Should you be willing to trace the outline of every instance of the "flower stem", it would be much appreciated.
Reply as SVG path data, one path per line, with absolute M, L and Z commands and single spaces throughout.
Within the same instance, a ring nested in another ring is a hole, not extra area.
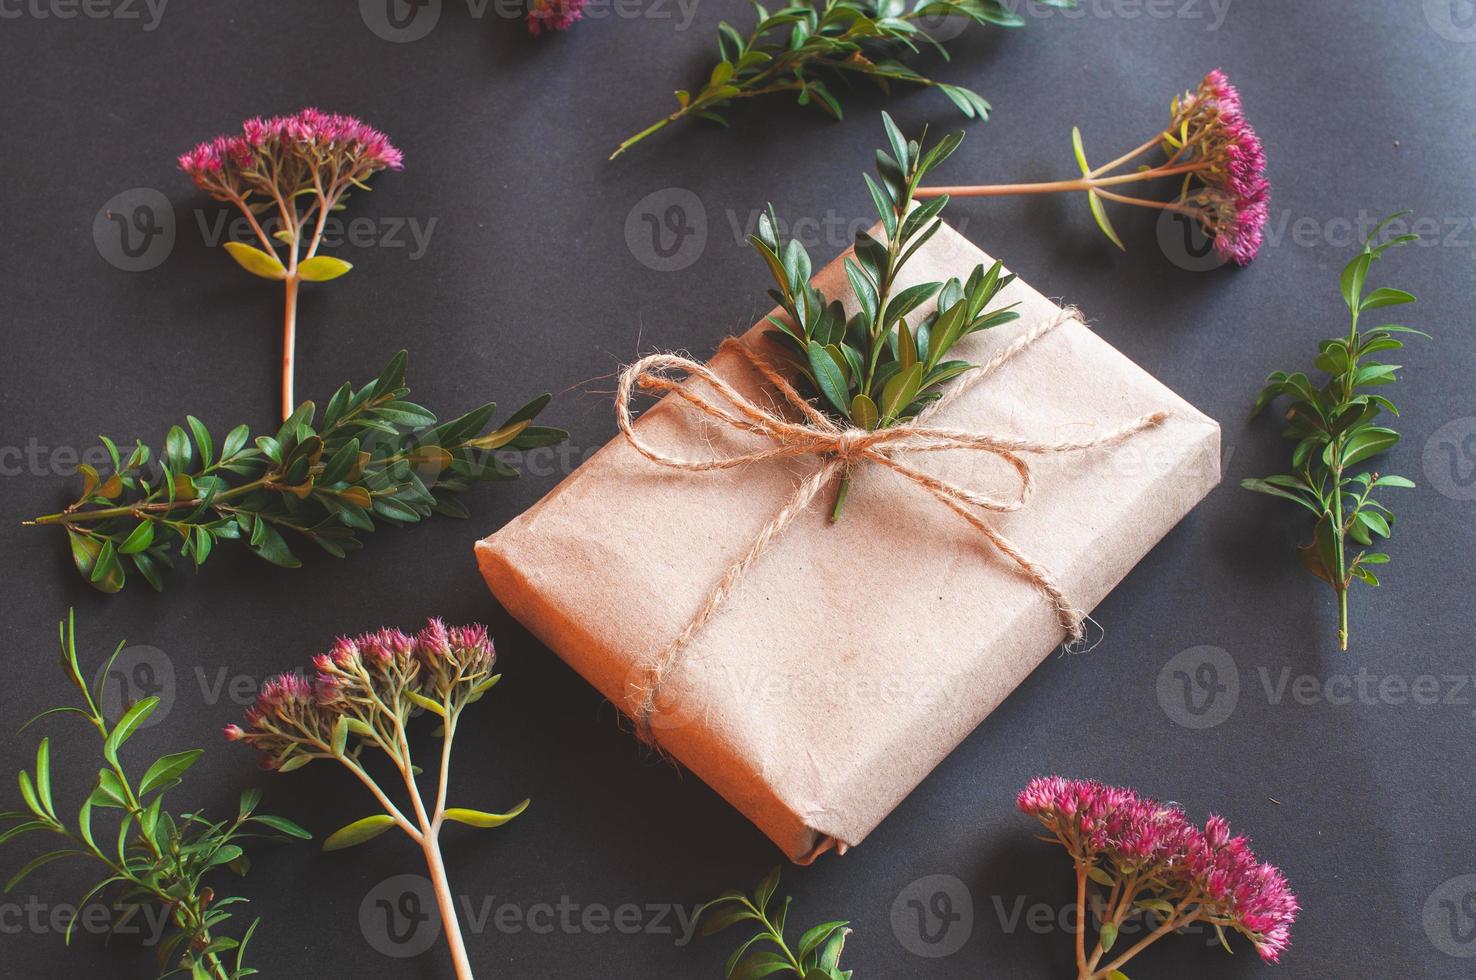
M 455 968 L 458 980 L 474 980 L 455 905 L 455 898 L 446 875 L 438 838 L 443 816 L 444 782 L 437 795 L 438 802 L 434 817 L 428 814 L 422 800 L 410 761 L 410 750 L 403 724 L 397 721 L 397 734 L 403 761 L 402 776 L 410 795 L 412 805 L 421 829 L 419 839 L 426 861 L 441 917 L 443 929 Z M 448 716 L 442 754 L 442 777 L 446 774 L 453 730 Z
M 451 953 L 458 980 L 474 980 L 457 915 L 454 896 L 451 892 L 438 842 L 438 827 L 428 827 L 422 843 L 449 948 Z
M 1089 191 L 1107 187 L 1181 175 L 1201 168 L 1196 163 L 1176 166 L 1165 166 L 1138 172 L 1108 176 L 1095 176 L 1045 182 L 989 185 L 966 185 L 935 187 L 919 187 L 914 195 L 921 200 L 946 195 L 953 197 L 975 197 Z
M 1087 966 L 1085 952 L 1087 867 L 1079 860 L 1076 865 L 1077 885 L 1076 907 L 1077 911 L 1077 924 L 1075 940 L 1075 952 L 1079 975 L 1082 979 L 1087 976 Z
M 281 411 L 284 422 L 296 408 L 294 384 L 296 328 L 299 279 L 295 273 L 290 273 L 285 280 L 285 304 L 282 367 L 282 394 Z
M 1103 980 L 1149 946 L 1165 936 L 1193 922 L 1199 915 L 1198 908 L 1192 913 L 1184 914 L 1184 910 L 1196 900 L 1192 895 L 1176 908 L 1173 915 L 1167 916 L 1160 926 L 1126 951 L 1119 957 L 1089 975 L 1086 980 Z

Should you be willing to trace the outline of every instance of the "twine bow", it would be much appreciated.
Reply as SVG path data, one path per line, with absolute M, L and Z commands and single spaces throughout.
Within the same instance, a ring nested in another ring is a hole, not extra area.
M 1035 485 L 1031 469 L 1021 454 L 1057 454 L 1111 446 L 1167 420 L 1169 412 L 1149 413 L 1123 426 L 1082 441 L 1043 442 L 933 426 L 927 422 L 943 408 L 1051 330 L 1081 315 L 1075 308 L 1065 308 L 1053 319 L 1036 325 L 963 378 L 911 422 L 873 430 L 842 426 L 804 399 L 772 365 L 736 338 L 725 339 L 719 350 L 737 354 L 764 379 L 803 420 L 798 422 L 748 399 L 704 364 L 673 354 L 652 354 L 627 367 L 620 376 L 616 397 L 617 422 L 626 439 L 642 456 L 660 465 L 691 472 L 729 469 L 765 461 L 817 456 L 826 463 L 797 486 L 792 496 L 760 532 L 744 555 L 729 566 L 700 609 L 650 666 L 644 680 L 633 685 L 638 707 L 634 716 L 641 737 L 651 740 L 651 719 L 662 685 L 677 666 L 686 647 L 721 608 L 748 571 L 795 518 L 807 510 L 822 490 L 863 462 L 877 464 L 905 478 L 947 506 L 1008 558 L 1055 609 L 1062 629 L 1074 643 L 1083 640 L 1086 615 L 1069 600 L 1048 568 L 1031 559 L 984 519 L 983 513 L 1007 513 L 1024 508 Z M 748 452 L 697 461 L 673 456 L 650 446 L 636 433 L 629 403 L 635 389 L 678 395 L 704 416 L 766 439 L 766 445 Z M 990 454 L 1008 464 L 1019 478 L 1018 493 L 1006 498 L 993 497 L 944 480 L 898 459 L 903 454 L 961 450 Z M 711 397 L 666 372 L 678 372 L 705 382 L 716 396 Z

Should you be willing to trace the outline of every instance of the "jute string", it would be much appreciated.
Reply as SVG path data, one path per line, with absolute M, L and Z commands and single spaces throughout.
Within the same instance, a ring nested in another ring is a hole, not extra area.
M 985 520 L 982 514 L 1013 512 L 1024 507 L 1035 485 L 1031 469 L 1021 454 L 1063 454 L 1112 446 L 1164 422 L 1170 413 L 1157 411 L 1085 440 L 1043 442 L 929 425 L 936 414 L 1055 328 L 1082 315 L 1074 308 L 1065 308 L 1054 319 L 1039 322 L 950 387 L 911 422 L 874 430 L 844 427 L 809 403 L 770 363 L 736 338 L 725 339 L 719 350 L 734 353 L 764 378 L 802 420 L 792 420 L 743 396 L 705 364 L 674 354 L 652 354 L 627 367 L 620 376 L 616 397 L 617 422 L 626 439 L 645 458 L 663 466 L 691 472 L 731 469 L 765 461 L 817 456 L 825 465 L 799 484 L 787 502 L 759 532 L 745 553 L 728 567 L 696 613 L 633 686 L 638 734 L 651 740 L 651 718 L 663 685 L 678 667 L 689 644 L 723 606 L 751 568 L 797 516 L 807 511 L 821 491 L 863 463 L 874 463 L 904 477 L 952 510 L 1006 557 L 1050 603 L 1066 636 L 1075 643 L 1083 640 L 1086 614 L 1068 599 L 1049 568 L 1031 559 Z M 767 444 L 750 452 L 699 460 L 673 456 L 649 445 L 636 433 L 629 402 L 636 387 L 648 392 L 676 394 L 704 416 L 765 439 Z M 982 452 L 1006 462 L 1019 478 L 1018 493 L 1001 499 L 941 479 L 898 459 L 899 455 L 951 450 Z M 699 377 L 712 389 L 712 397 L 685 382 Z

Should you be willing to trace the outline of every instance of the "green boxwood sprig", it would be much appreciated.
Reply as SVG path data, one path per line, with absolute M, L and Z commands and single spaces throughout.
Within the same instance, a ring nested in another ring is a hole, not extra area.
M 728 959 L 724 976 L 729 980 L 753 980 L 772 975 L 790 974 L 808 980 L 850 980 L 853 971 L 841 969 L 840 958 L 850 931 L 848 921 L 828 921 L 807 929 L 792 948 L 783 935 L 792 900 L 789 896 L 779 903 L 772 902 L 781 876 L 777 865 L 760 883 L 751 897 L 740 891 L 730 891 L 703 905 L 695 916 L 703 935 L 711 935 L 742 922 L 756 923 L 759 930 L 737 948 Z
M 1388 225 L 1408 211 L 1386 217 L 1365 242 L 1362 250 L 1342 271 L 1339 290 L 1351 316 L 1348 334 L 1321 342 L 1315 364 L 1328 378 L 1318 386 L 1304 373 L 1273 372 L 1257 398 L 1252 414 L 1256 415 L 1278 398 L 1287 397 L 1285 437 L 1294 442 L 1290 473 L 1242 481 L 1243 488 L 1293 501 L 1316 516 L 1312 541 L 1297 548 L 1297 557 L 1308 571 L 1331 586 L 1339 604 L 1338 645 L 1346 651 L 1349 637 L 1348 592 L 1355 581 L 1378 587 L 1380 580 L 1371 567 L 1389 562 L 1388 554 L 1374 550 L 1353 551 L 1348 542 L 1369 549 L 1377 538 L 1389 538 L 1394 520 L 1393 510 L 1373 496 L 1375 490 L 1414 487 L 1415 483 L 1401 476 L 1370 471 L 1354 473 L 1351 469 L 1398 444 L 1399 432 L 1378 423 L 1381 413 L 1399 414 L 1391 399 L 1374 391 L 1395 381 L 1399 366 L 1374 360 L 1371 356 L 1403 347 L 1396 334 L 1430 335 L 1403 325 L 1387 324 L 1360 331 L 1360 316 L 1374 310 L 1415 302 L 1412 293 L 1386 287 L 1365 291 L 1370 266 L 1390 248 L 1418 240 L 1416 235 L 1403 235 L 1375 245 Z
M 852 77 L 869 78 L 886 94 L 894 81 L 937 88 L 968 118 L 987 119 L 991 106 L 971 89 L 932 80 L 897 60 L 897 56 L 932 46 L 947 60 L 948 52 L 930 32 L 926 21 L 935 18 L 960 18 L 973 23 L 1013 28 L 1023 26 L 1026 20 L 999 0 L 914 0 L 910 8 L 905 0 L 798 0 L 772 13 L 755 1 L 756 24 L 747 36 L 726 22 L 719 23 L 719 60 L 699 90 L 677 90 L 678 109 L 623 142 L 611 156 L 611 160 L 666 126 L 690 116 L 728 125 L 723 113 L 739 100 L 783 92 L 794 92 L 800 105 L 812 105 L 838 120 L 844 113 L 831 83 L 849 84 Z M 1077 0 L 1031 0 L 1045 7 L 1073 8 Z
M 246 424 L 232 429 L 218 444 L 197 417 L 170 429 L 155 468 L 151 448 L 138 442 L 125 457 L 111 439 L 100 437 L 113 466 L 108 476 L 83 463 L 83 494 L 66 509 L 28 523 L 65 528 L 77 570 L 98 590 L 116 594 L 126 582 L 125 564 L 162 592 L 163 570 L 173 566 L 175 554 L 203 565 L 219 541 L 240 541 L 261 558 L 283 568 L 301 565 L 283 532 L 309 540 L 337 558 L 362 546 L 359 534 L 375 531 L 376 521 L 397 525 L 413 524 L 436 514 L 465 518 L 469 512 L 455 496 L 475 483 L 516 479 L 517 471 L 493 455 L 497 449 L 523 450 L 556 444 L 568 437 L 563 430 L 530 424 L 552 397 L 542 394 L 491 429 L 497 405 L 491 402 L 448 422 L 439 422 L 433 412 L 407 400 L 405 351 L 400 351 L 376 380 L 356 390 L 346 382 L 331 398 L 320 417 L 313 401 L 302 402 L 274 434 L 252 437 Z
M 51 741 L 44 737 L 38 745 L 35 771 L 20 771 L 17 781 L 26 809 L 0 814 L 0 843 L 38 833 L 61 839 L 59 847 L 33 858 L 9 879 L 4 889 L 9 892 L 39 868 L 66 858 L 84 858 L 102 866 L 106 873 L 75 905 L 64 933 L 69 945 L 78 919 L 90 901 L 108 893 L 117 908 L 152 902 L 164 907 L 173 928 L 156 949 L 160 978 L 183 972 L 196 980 L 237 980 L 259 972 L 244 965 L 244 952 L 260 921 L 256 918 L 238 938 L 224 934 L 223 927 L 231 917 L 230 907 L 247 899 L 220 895 L 205 881 L 224 868 L 243 876 L 251 865 L 240 843 L 250 838 L 311 839 L 310 833 L 288 819 L 255 812 L 261 793 L 253 788 L 242 794 L 234 818 L 215 821 L 196 811 L 174 814 L 164 808 L 165 795 L 204 754 L 199 748 L 170 753 L 155 760 L 140 778 L 130 778 L 120 756 L 127 742 L 159 707 L 159 698 L 150 696 L 129 706 L 114 723 L 103 714 L 101 684 L 124 645 L 120 643 L 92 687 L 84 679 L 76 649 L 74 621 L 70 615 L 61 626 L 62 665 L 70 683 L 82 694 L 82 704 L 55 707 L 33 718 L 25 727 L 51 715 L 73 714 L 84 718 L 100 738 L 103 763 L 93 788 L 73 818 L 67 816 L 53 792 Z M 117 812 L 117 825 L 104 828 L 101 818 L 105 812 Z
M 963 133 L 950 134 L 931 147 L 906 139 L 885 111 L 882 116 L 889 146 L 876 151 L 878 178 L 864 177 L 886 235 L 884 242 L 863 231 L 856 235 L 854 256 L 844 259 L 845 272 L 861 309 L 848 319 L 841 304 L 810 284 L 812 265 L 806 249 L 796 239 L 780 242 L 773 206 L 760 216 L 755 234 L 748 239 L 768 265 L 777 287 L 769 292 L 786 315 L 769 317 L 768 335 L 778 341 L 792 359 L 802 393 L 813 397 L 821 410 L 862 429 L 875 430 L 911 420 L 942 393 L 942 385 L 976 366 L 947 356 L 956 343 L 968 335 L 1014 321 L 1020 316 L 1012 307 L 988 308 L 1000 292 L 1016 279 L 999 264 L 976 266 L 966 281 L 926 282 L 898 289 L 899 271 L 942 226 L 940 214 L 950 199 L 945 194 L 914 207 L 914 196 L 923 177 L 946 160 L 962 141 Z M 906 318 L 936 298 L 934 310 L 911 327 Z M 833 514 L 840 516 L 849 480 L 843 479 Z

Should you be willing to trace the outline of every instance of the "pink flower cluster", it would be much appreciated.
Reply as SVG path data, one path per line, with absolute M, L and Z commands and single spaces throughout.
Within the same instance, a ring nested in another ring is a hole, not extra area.
M 525 20 L 531 34 L 537 36 L 547 30 L 565 30 L 581 19 L 587 0 L 531 0 L 530 8 Z
M 401 723 L 416 706 L 428 700 L 452 712 L 461 703 L 469 703 L 490 685 L 496 652 L 484 625 L 448 627 L 436 618 L 414 636 L 389 628 L 351 638 L 340 638 L 329 651 L 313 658 L 314 677 L 291 672 L 268 679 L 255 705 L 245 711 L 246 726 L 228 725 L 224 734 L 231 741 L 243 741 L 262 751 L 264 768 L 280 769 L 292 758 L 328 755 L 340 717 L 356 718 L 373 731 L 377 712 L 399 713 Z
M 1183 144 L 1166 146 L 1166 152 L 1182 160 L 1188 150 L 1204 165 L 1194 173 L 1204 186 L 1185 194 L 1185 202 L 1198 208 L 1206 233 L 1213 236 L 1215 249 L 1222 258 L 1245 266 L 1258 253 L 1268 219 L 1270 186 L 1265 174 L 1266 157 L 1262 143 L 1245 117 L 1239 92 L 1218 68 L 1207 75 L 1194 93 L 1190 93 L 1177 103 L 1173 127 L 1167 133 Z
M 326 194 L 328 187 L 360 182 L 378 170 L 403 168 L 403 156 L 386 135 L 353 116 L 328 113 L 307 107 L 294 115 L 246 119 L 239 134 L 220 136 L 202 143 L 178 158 L 179 167 L 201 187 L 220 200 L 237 201 L 253 189 L 269 196 L 274 189 L 291 192 L 314 185 L 309 175 L 317 176 L 319 190 Z M 285 176 L 293 186 L 281 188 Z
M 1265 961 L 1276 963 L 1287 946 L 1299 906 L 1282 873 L 1274 865 L 1259 863 L 1244 837 L 1232 837 L 1226 820 L 1212 815 L 1202 830 L 1190 823 L 1180 808 L 1143 797 L 1130 789 L 1108 786 L 1094 780 L 1072 780 L 1054 776 L 1034 779 L 1017 797 L 1020 810 L 1040 820 L 1082 867 L 1097 867 L 1117 881 L 1149 882 L 1155 898 L 1169 902 L 1184 917 L 1236 929 L 1248 937 Z

